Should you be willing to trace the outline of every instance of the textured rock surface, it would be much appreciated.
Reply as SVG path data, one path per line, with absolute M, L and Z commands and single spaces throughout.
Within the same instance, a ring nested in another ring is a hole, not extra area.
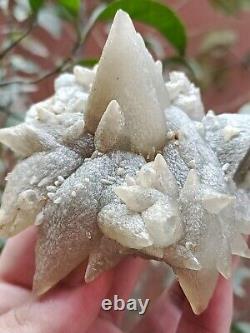
M 216 116 L 210 111 L 205 117 L 199 90 L 181 73 L 170 73 L 170 80 L 164 83 L 160 61 L 155 62 L 145 47 L 142 37 L 137 34 L 127 13 L 119 11 L 116 16 L 98 66 L 92 69 L 76 66 L 72 74 L 64 73 L 56 79 L 54 96 L 31 107 L 24 123 L 17 126 L 0 130 L 0 141 L 6 145 L 23 158 L 8 176 L 0 213 L 0 233 L 4 236 L 12 236 L 32 224 L 38 227 L 38 238 L 36 250 L 36 271 L 34 279 L 34 289 L 37 294 L 43 294 L 71 272 L 77 266 L 87 259 L 85 281 L 91 281 L 104 271 L 113 267 L 127 255 L 132 254 L 166 262 L 172 267 L 195 313 L 202 313 L 212 296 L 219 272 L 227 279 L 231 274 L 231 255 L 235 254 L 250 258 L 250 252 L 242 235 L 250 233 L 250 172 L 250 115 L 237 114 Z

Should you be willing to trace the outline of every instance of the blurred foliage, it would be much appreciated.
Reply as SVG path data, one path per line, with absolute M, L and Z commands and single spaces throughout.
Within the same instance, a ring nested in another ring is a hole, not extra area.
M 6 241 L 4 240 L 6 239 L 0 238 L 0 254 L 1 252 L 4 247 Z
M 210 0 L 210 1 L 212 5 L 226 13 L 226 14 L 233 15 L 243 10 L 249 10 L 250 8 L 250 0 Z
M 250 331 L 250 324 L 245 322 L 236 322 L 238 323 L 233 323 L 231 329 L 231 333 L 249 333 Z
M 91 58 L 93 59 L 81 59 L 81 60 L 77 62 L 77 64 L 85 67 L 90 67 L 90 68 L 97 64 L 98 63 L 98 59 L 97 59 Z
M 58 5 L 62 6 L 73 18 L 77 17 L 79 14 L 81 6 L 81 0 L 58 0 Z
M 37 13 L 42 6 L 43 6 L 44 2 L 43 0 L 29 0 L 29 2 L 30 8 L 33 13 Z
M 199 48 L 195 55 L 189 56 L 186 51 L 190 37 L 189 32 L 175 10 L 167 6 L 166 2 L 154 0 L 94 0 L 95 6 L 90 6 L 86 0 L 0 0 L 0 127 L 16 125 L 23 120 L 25 111 L 33 100 L 33 94 L 40 89 L 40 84 L 62 71 L 68 70 L 75 64 L 91 67 L 97 63 L 100 52 L 93 58 L 88 59 L 85 55 L 85 45 L 90 36 L 96 38 L 91 33 L 94 29 L 98 29 L 99 23 L 105 26 L 103 30 L 108 31 L 110 21 L 119 7 L 126 10 L 133 19 L 153 28 L 156 33 L 144 31 L 143 37 L 147 46 L 154 55 L 162 60 L 164 73 L 170 70 L 180 69 L 184 71 L 204 90 L 212 86 L 220 88 L 224 85 L 230 72 L 236 68 L 250 69 L 250 51 L 240 59 L 233 55 L 232 50 L 238 40 L 238 36 L 234 30 L 228 28 L 224 29 L 214 27 L 208 31 L 204 32 Z M 227 15 L 238 15 L 240 11 L 250 10 L 250 0 L 207 0 L 215 9 Z M 16 160 L 10 151 L 0 146 L 2 159 L 0 159 L 0 196 L 5 184 L 5 176 L 12 168 Z M 248 269 L 243 268 L 238 270 L 234 282 L 234 292 L 239 297 L 243 297 L 245 293 L 243 286 L 245 280 L 250 278 L 250 274 Z M 72 43 L 68 48 L 68 54 L 60 55 L 52 50 L 49 42 L 61 40 L 66 32 Z M 232 326 L 232 333 L 243 333 L 250 332 L 248 323 L 235 322 Z M 249 103 L 243 100 L 244 110 L 249 113 Z M 166 55 L 166 44 L 172 48 L 172 53 Z M 0 239 L 0 252 L 4 244 L 4 240 Z M 50 66 L 42 66 L 49 59 Z M 186 4 L 188 0 L 184 1 L 179 2 Z

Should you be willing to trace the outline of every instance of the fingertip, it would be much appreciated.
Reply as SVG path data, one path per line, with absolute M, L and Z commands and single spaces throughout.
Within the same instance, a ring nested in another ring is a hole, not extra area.
M 134 327 L 132 331 L 136 333 L 161 332 L 165 332 L 167 328 L 167 332 L 172 333 L 176 332 L 178 325 L 179 321 L 181 317 L 183 305 L 185 301 L 185 296 L 180 287 L 178 282 L 174 282 L 169 289 L 164 290 L 157 300 L 152 304 L 150 309 L 145 315 Z
M 23 287 L 31 289 L 32 285 L 33 276 L 35 271 L 35 247 L 37 236 L 37 232 L 36 227 L 32 226 L 19 234 L 9 239 L 1 255 L 0 260 L 0 279 L 6 282 L 15 284 Z
M 132 256 L 128 256 L 128 257 L 121 261 L 114 270 L 113 275 L 113 281 L 112 286 L 106 298 L 113 299 L 115 294 L 126 302 L 133 290 L 137 282 L 138 278 L 145 268 L 148 263 L 149 262 L 139 257 Z M 102 316 L 109 319 L 118 325 L 120 325 L 125 314 L 125 310 L 119 311 L 110 310 L 107 314 L 107 312 L 102 313 Z

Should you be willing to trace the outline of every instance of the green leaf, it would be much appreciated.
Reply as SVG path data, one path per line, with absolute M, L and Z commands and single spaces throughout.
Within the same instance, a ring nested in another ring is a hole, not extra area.
M 81 0 L 57 0 L 58 4 L 68 13 L 73 17 L 77 17 L 79 13 L 81 5 Z
M 36 14 L 43 5 L 44 4 L 44 0 L 29 0 L 29 4 L 32 11 L 32 12 Z
M 118 0 L 112 2 L 101 12 L 97 18 L 97 20 L 108 20 L 113 18 L 118 9 L 122 9 L 130 15 L 132 19 L 142 22 L 149 25 L 153 27 L 161 33 L 172 45 L 182 56 L 185 52 L 187 40 L 185 27 L 181 21 L 175 13 L 168 7 L 156 1 L 150 0 Z
M 85 67 L 92 67 L 97 64 L 99 60 L 97 59 L 91 58 L 89 59 L 83 59 L 78 61 L 77 64 Z

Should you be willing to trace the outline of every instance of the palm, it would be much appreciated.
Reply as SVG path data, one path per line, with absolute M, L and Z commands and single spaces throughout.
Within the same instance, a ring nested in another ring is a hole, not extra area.
M 103 298 L 111 298 L 115 294 L 124 299 L 128 298 L 133 288 L 139 274 L 146 264 L 140 259 L 127 259 L 114 270 L 106 273 L 92 283 L 84 286 L 82 267 L 78 269 L 45 296 L 38 300 L 33 296 L 31 289 L 34 270 L 34 263 L 35 229 L 31 228 L 9 241 L 1 256 L 0 265 L 0 331 L 7 333 L 29 333 L 85 333 L 122 333 L 120 326 L 124 312 L 102 311 L 100 307 Z M 151 306 L 131 333 L 194 333 L 228 333 L 232 314 L 232 293 L 230 281 L 221 279 L 209 307 L 199 318 L 193 314 L 188 303 L 176 283 L 169 291 L 163 293 L 155 303 Z

